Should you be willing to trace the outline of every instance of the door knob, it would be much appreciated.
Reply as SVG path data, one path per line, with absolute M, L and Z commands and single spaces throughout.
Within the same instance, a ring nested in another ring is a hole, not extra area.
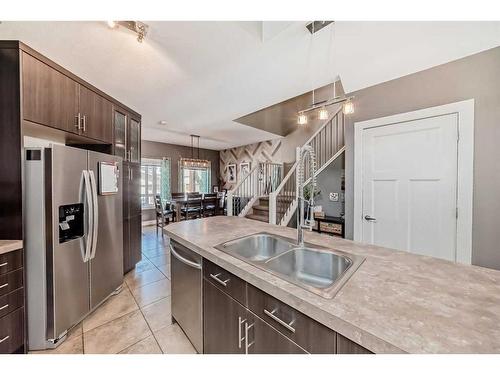
M 365 220 L 370 221 L 376 221 L 376 218 L 374 218 L 368 215 L 367 214 L 364 218 Z

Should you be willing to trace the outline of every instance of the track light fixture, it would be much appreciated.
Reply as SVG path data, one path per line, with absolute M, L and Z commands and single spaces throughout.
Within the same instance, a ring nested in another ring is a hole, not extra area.
M 133 32 L 137 35 L 137 41 L 141 43 L 144 39 L 147 34 L 149 25 L 139 21 L 113 21 L 109 20 L 111 21 L 107 21 L 107 25 L 112 29 L 116 29 L 120 26 L 122 26 Z

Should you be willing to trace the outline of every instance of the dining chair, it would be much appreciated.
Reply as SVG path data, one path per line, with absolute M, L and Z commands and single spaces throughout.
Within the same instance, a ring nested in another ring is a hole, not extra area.
M 170 219 L 172 216 L 172 222 L 175 213 L 171 206 L 170 202 L 167 203 L 167 206 L 163 206 L 160 195 L 155 195 L 155 205 L 156 227 L 156 233 L 158 236 L 158 228 L 162 228 L 162 238 L 164 235 L 163 228 L 170 223 Z
M 203 193 L 202 212 L 202 216 L 205 217 L 210 216 L 214 216 L 217 214 L 218 204 L 218 200 L 217 193 L 205 193 L 204 195 Z
M 201 216 L 202 210 L 202 194 L 198 193 L 187 193 L 187 200 L 185 204 L 181 209 L 181 219 L 183 216 L 184 220 L 197 218 Z

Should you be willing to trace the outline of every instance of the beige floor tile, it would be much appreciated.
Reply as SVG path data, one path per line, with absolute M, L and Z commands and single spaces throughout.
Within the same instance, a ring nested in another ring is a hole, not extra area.
M 161 280 L 144 286 L 140 288 L 131 290 L 134 297 L 139 306 L 142 307 L 148 305 L 161 299 L 170 296 L 171 290 L 170 285 L 170 281 L 166 278 Z
M 68 339 L 75 336 L 79 336 L 83 334 L 83 323 L 81 322 L 69 330 L 67 335 L 67 339 Z
M 135 311 L 105 324 L 90 331 L 84 333 L 84 343 L 85 353 L 100 354 L 111 354 L 118 353 L 123 350 L 151 335 L 151 332 L 147 324 L 140 311 Z
M 143 255 L 144 255 L 149 259 L 160 256 L 169 254 L 169 252 L 168 248 L 162 247 L 157 247 L 157 248 L 145 250 L 142 250 Z
M 172 324 L 171 315 L 171 304 L 170 297 L 167 297 L 149 305 L 143 308 L 142 309 L 143 314 L 151 329 L 151 330 L 156 331 L 161 329 L 167 326 Z
M 48 350 L 34 351 L 30 352 L 30 354 L 83 354 L 83 335 L 72 334 L 68 336 L 64 342 L 60 344 L 57 348 Z
M 196 354 L 196 351 L 188 339 L 177 324 L 175 324 L 166 327 L 158 331 L 154 332 L 154 334 L 163 352 L 167 354 Z
M 165 278 L 165 275 L 156 268 L 140 272 L 141 273 L 130 272 L 125 275 L 125 281 L 130 289 L 136 289 L 151 283 Z
M 117 295 L 111 297 L 95 311 L 83 321 L 83 331 L 87 332 L 95 328 L 104 324 L 138 309 L 136 302 L 128 288 L 124 287 L 124 289 Z
M 162 255 L 154 257 L 148 257 L 148 258 L 156 267 L 168 264 L 170 262 L 170 258 L 169 255 L 165 254 Z
M 148 337 L 129 347 L 120 352 L 119 354 L 162 354 L 161 350 L 153 335 Z
M 135 267 L 131 272 L 135 273 L 135 274 L 143 272 L 150 269 L 154 269 L 155 267 L 148 259 L 144 258 L 138 263 L 137 263 Z
M 157 267 L 169 280 L 171 277 L 171 267 L 170 262 L 169 264 L 159 266 Z

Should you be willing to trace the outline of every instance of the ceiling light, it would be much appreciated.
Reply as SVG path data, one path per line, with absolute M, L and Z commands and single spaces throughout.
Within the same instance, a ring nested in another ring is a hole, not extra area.
M 117 25 L 118 27 L 117 22 L 113 21 L 107 21 L 108 28 L 109 27 L 113 29 L 117 27 Z
M 303 125 L 307 124 L 308 120 L 307 115 L 306 115 L 303 113 L 299 113 L 297 118 L 297 122 L 299 125 Z
M 350 98 L 349 97 L 343 105 L 343 113 L 346 115 L 353 114 L 354 112 L 354 105 Z
M 157 123 L 160 125 L 167 125 L 167 121 L 163 120 L 162 120 Z
M 329 115 L 329 114 L 328 110 L 324 107 L 323 107 L 319 110 L 318 115 L 318 119 L 321 120 L 327 120 Z

